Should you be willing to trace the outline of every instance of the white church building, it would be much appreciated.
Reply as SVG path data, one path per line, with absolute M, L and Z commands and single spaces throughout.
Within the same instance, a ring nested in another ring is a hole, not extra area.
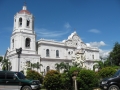
M 39 72 L 43 72 L 45 74 L 48 70 L 55 69 L 55 64 L 63 62 L 72 63 L 73 58 L 76 57 L 76 52 L 79 52 L 80 56 L 81 55 L 80 59 L 84 58 L 84 67 L 85 67 L 92 70 L 93 69 L 94 61 L 99 60 L 99 49 L 95 47 L 88 47 L 81 39 L 76 32 L 73 32 L 69 37 L 68 35 L 68 39 L 60 42 L 58 41 L 49 40 L 43 39 L 36 40 L 36 34 L 34 28 L 34 16 L 28 11 L 26 6 L 24 5 L 21 11 L 20 11 L 14 15 L 14 23 L 13 30 L 10 41 L 10 46 L 7 51 L 5 55 L 5 57 L 9 59 L 11 63 L 11 70 L 14 71 L 18 71 L 18 67 L 19 69 L 19 71 L 23 71 L 27 68 L 31 67 L 31 65 L 28 66 L 28 64 L 26 65 L 27 62 L 33 63 L 37 63 L 38 62 L 44 66 L 41 66 L 41 70 L 39 70 Z M 18 54 L 16 53 L 16 49 L 20 49 L 18 48 L 22 48 L 22 51 L 20 55 L 20 58 L 18 58 Z

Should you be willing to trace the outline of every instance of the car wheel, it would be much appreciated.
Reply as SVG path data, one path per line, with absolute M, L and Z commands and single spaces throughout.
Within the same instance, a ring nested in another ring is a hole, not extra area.
M 116 85 L 111 85 L 108 90 L 120 90 L 118 86 Z
M 32 90 L 30 86 L 25 86 L 21 89 L 24 90 Z

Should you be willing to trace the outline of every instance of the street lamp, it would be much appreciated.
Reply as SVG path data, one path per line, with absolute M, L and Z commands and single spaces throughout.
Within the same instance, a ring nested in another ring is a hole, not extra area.
M 16 53 L 18 54 L 18 71 L 19 73 L 20 63 L 20 55 L 22 52 L 22 48 L 18 48 L 20 49 L 16 49 Z
M 74 71 L 72 76 L 73 82 L 73 86 L 74 90 L 77 90 L 77 83 L 76 79 L 77 77 L 78 71 Z

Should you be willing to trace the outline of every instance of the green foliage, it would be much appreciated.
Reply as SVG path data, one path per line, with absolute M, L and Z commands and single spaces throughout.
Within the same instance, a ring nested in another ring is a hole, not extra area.
M 27 73 L 26 78 L 34 80 L 39 80 L 42 84 L 43 80 L 43 76 L 37 72 L 33 70 L 28 70 Z
M 49 70 L 51 71 L 48 71 L 44 79 L 43 83 L 46 88 L 46 89 L 51 90 L 60 90 L 61 86 L 61 82 L 60 73 L 58 71 L 54 70 Z
M 119 65 L 120 63 L 120 45 L 117 41 L 114 46 L 112 51 L 110 53 L 109 59 L 111 60 L 111 64 L 114 65 Z
M 95 68 L 102 69 L 104 67 L 104 63 L 101 61 L 95 61 L 97 63 L 93 66 L 94 68 L 97 67 Z M 96 67 L 94 67 L 94 66 L 95 66 Z
M 4 59 L 2 58 L 4 57 L 0 56 L 0 62 Z
M 81 68 L 76 67 L 72 66 L 74 67 L 71 67 L 69 71 L 69 75 L 72 77 L 74 74 L 74 72 L 80 72 Z
M 10 70 L 11 68 L 11 63 L 8 59 L 4 59 L 0 62 L 2 62 L 2 70 Z
M 120 66 L 112 66 L 113 69 L 118 70 L 120 69 Z
M 100 77 L 103 78 L 108 77 L 112 75 L 116 72 L 116 71 L 117 70 L 112 67 L 106 67 L 102 69 L 98 72 Z
M 61 76 L 61 88 L 64 90 L 72 90 L 72 79 L 69 74 L 70 73 L 62 73 Z
M 68 72 L 70 68 L 70 67 L 69 63 L 66 63 L 62 62 L 58 64 L 57 62 L 55 65 L 55 67 L 58 72 L 61 72 L 59 71 L 63 69 L 65 71 L 63 72 Z
M 99 81 L 98 76 L 94 71 L 90 70 L 83 69 L 78 73 L 77 80 L 79 90 L 93 90 L 93 86 L 94 87 L 98 86 L 98 79 Z
M 105 68 L 106 67 L 111 66 L 111 62 L 108 58 L 104 63 Z

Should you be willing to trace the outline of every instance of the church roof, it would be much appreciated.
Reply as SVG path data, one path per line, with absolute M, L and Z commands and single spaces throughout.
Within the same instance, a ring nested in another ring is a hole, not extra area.
M 21 14 L 32 14 L 27 10 L 27 6 L 25 5 L 24 4 L 23 9 L 18 13 Z
M 18 13 L 21 14 L 29 14 L 31 13 L 27 10 L 22 10 Z

